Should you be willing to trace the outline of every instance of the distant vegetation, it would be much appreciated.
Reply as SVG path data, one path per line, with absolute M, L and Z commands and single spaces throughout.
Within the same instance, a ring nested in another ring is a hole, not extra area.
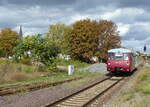
M 62 71 L 58 68 L 61 66 L 67 67 L 70 64 L 74 64 L 76 72 L 79 69 L 89 65 L 89 64 L 93 62 L 92 58 L 95 57 L 98 59 L 97 62 L 100 60 L 106 60 L 107 56 L 106 54 L 108 49 L 114 48 L 116 47 L 120 47 L 121 39 L 118 33 L 117 29 L 117 25 L 113 22 L 104 20 L 98 21 L 87 19 L 81 20 L 76 22 L 72 25 L 58 24 L 50 25 L 48 32 L 45 33 L 45 35 L 29 35 L 23 38 L 16 32 L 8 28 L 1 30 L 0 35 L 0 68 L 1 82 L 3 81 L 12 80 L 17 81 L 36 78 L 40 75 L 35 73 L 38 71 L 42 71 L 42 72 L 46 71 L 55 72 Z M 59 55 L 70 56 L 70 58 L 66 60 L 66 58 L 60 58 Z M 30 73 L 34 72 L 32 77 Z

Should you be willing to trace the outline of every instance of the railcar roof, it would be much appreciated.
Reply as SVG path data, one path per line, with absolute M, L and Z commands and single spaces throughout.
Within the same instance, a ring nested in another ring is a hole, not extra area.
M 117 49 L 112 49 L 108 50 L 108 53 L 132 53 L 132 50 L 123 48 L 115 48 Z

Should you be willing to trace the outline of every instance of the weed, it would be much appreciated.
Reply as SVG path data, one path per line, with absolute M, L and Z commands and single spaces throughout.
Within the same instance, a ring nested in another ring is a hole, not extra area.
M 24 71 L 27 73 L 32 73 L 33 71 L 33 69 L 32 68 L 28 68 Z
M 60 58 L 56 58 L 55 63 L 57 64 L 55 65 L 63 66 L 74 65 L 75 71 L 79 71 L 78 70 L 87 66 L 89 66 L 89 64 L 87 64 L 87 63 L 76 60 L 67 60 Z
M 143 85 L 143 86 L 139 88 L 139 91 L 143 92 L 145 94 L 150 94 L 150 84 L 146 84 L 148 85 Z
M 123 101 L 127 101 L 131 100 L 134 96 L 134 93 L 132 92 L 127 92 L 129 93 L 125 93 L 123 96 Z
M 11 75 L 10 79 L 13 81 L 23 81 L 29 79 L 30 79 L 30 77 L 24 73 L 17 73 L 12 75 Z
M 140 79 L 138 80 L 143 81 L 148 81 L 150 78 L 149 79 L 150 75 L 149 73 L 146 73 L 138 78 Z

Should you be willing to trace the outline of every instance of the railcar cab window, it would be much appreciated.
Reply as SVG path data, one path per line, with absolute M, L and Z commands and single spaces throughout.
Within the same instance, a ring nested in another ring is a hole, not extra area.
M 109 53 L 108 56 L 109 61 L 110 60 L 114 60 L 115 58 L 115 53 Z
M 107 59 L 112 60 L 129 60 L 128 54 L 126 53 L 109 53 L 109 58 Z

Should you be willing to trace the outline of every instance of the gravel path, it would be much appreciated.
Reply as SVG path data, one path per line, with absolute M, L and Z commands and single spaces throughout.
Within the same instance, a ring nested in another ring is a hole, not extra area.
M 106 64 L 104 63 L 98 63 L 94 64 L 78 71 L 82 72 L 86 71 L 95 72 L 99 72 L 104 74 L 108 73 L 106 68 Z

